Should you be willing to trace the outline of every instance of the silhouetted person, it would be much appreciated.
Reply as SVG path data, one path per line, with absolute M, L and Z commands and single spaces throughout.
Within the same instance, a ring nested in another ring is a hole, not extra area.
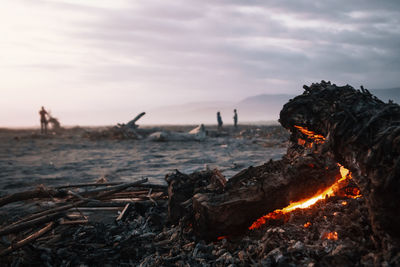
M 48 121 L 46 115 L 48 115 L 48 113 L 44 108 L 42 105 L 40 112 L 39 110 L 39 113 L 40 117 L 41 133 L 43 134 L 47 134 L 47 127 Z
M 218 129 L 221 129 L 223 124 L 220 112 L 218 110 L 217 115 Z
M 234 123 L 234 127 L 237 128 L 238 118 L 237 111 L 238 110 L 234 109 L 234 114 L 233 119 Z

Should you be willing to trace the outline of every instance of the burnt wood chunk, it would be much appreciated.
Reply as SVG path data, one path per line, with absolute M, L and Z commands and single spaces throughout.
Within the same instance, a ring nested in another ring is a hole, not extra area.
M 324 159 L 317 159 L 311 156 L 305 156 L 292 159 L 285 158 L 278 161 L 271 161 L 261 166 L 251 167 L 242 171 L 230 179 L 225 186 L 223 193 L 216 194 L 215 192 L 201 193 L 195 194 L 192 199 L 193 203 L 194 220 L 193 227 L 196 235 L 207 240 L 214 240 L 220 236 L 241 234 L 258 218 L 276 209 L 284 207 L 290 204 L 290 202 L 298 201 L 315 195 L 317 192 L 330 186 L 340 178 L 339 167 L 333 162 L 328 162 Z
M 383 247 L 390 249 L 391 242 L 395 243 L 394 247 L 398 247 L 400 238 L 400 136 L 400 106 L 392 102 L 385 103 L 375 97 L 367 89 L 356 90 L 348 85 L 340 87 L 323 81 L 309 86 L 304 86 L 305 92 L 285 104 L 280 114 L 280 123 L 294 133 L 297 132 L 295 125 L 304 127 L 326 137 L 323 150 L 335 160 L 351 171 L 352 175 L 367 203 L 374 231 L 380 239 Z M 292 135 L 292 141 L 296 138 Z
M 202 171 L 193 173 L 189 175 L 182 173 L 177 170 L 173 173 L 166 175 L 165 179 L 168 184 L 168 214 L 170 222 L 174 224 L 178 224 L 179 220 L 186 216 L 191 216 L 191 199 L 195 193 L 212 191 L 217 192 L 221 190 L 226 183 L 225 177 L 216 169 L 214 170 Z

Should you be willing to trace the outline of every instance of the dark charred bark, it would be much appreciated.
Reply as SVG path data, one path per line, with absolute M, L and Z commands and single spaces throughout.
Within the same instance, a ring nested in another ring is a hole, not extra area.
M 174 224 L 176 224 L 183 218 L 191 215 L 191 199 L 193 195 L 202 192 L 208 192 L 212 191 L 215 193 L 221 192 L 222 188 L 225 186 L 226 180 L 217 169 L 210 171 L 206 171 L 196 172 L 189 175 L 181 173 L 177 170 L 173 173 L 166 175 L 165 179 L 168 184 L 168 211 L 169 221 Z
M 285 207 L 294 201 L 298 201 L 313 196 L 319 191 L 328 187 L 334 183 L 340 176 L 337 165 L 333 162 L 328 162 L 324 159 L 313 158 L 313 154 L 307 156 L 288 159 L 287 157 L 278 161 L 271 161 L 261 166 L 251 167 L 242 171 L 229 180 L 226 185 L 224 192 L 219 194 L 212 192 L 195 194 L 192 199 L 193 201 L 194 221 L 193 226 L 194 230 L 199 237 L 209 240 L 213 240 L 220 236 L 240 234 L 246 230 L 256 219 L 276 209 Z
M 400 238 L 400 143 L 400 106 L 390 102 L 386 104 L 375 97 L 361 86 L 361 90 L 356 90 L 348 85 L 340 87 L 323 81 L 319 84 L 313 84 L 309 87 L 304 85 L 305 92 L 293 99 L 284 106 L 280 114 L 280 121 L 283 126 L 293 132 L 292 138 L 293 142 L 300 134 L 294 126 L 299 125 L 326 137 L 322 150 L 326 152 L 335 160 L 351 171 L 354 179 L 366 200 L 369 209 L 374 232 L 380 237 L 383 248 L 398 247 Z

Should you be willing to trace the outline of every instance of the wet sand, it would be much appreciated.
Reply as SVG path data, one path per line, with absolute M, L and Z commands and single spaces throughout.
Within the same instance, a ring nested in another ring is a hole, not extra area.
M 201 142 L 192 141 L 186 142 L 156 142 L 145 140 L 92 140 L 82 137 L 84 132 L 95 129 L 76 128 L 67 130 L 60 135 L 41 136 L 37 130 L 14 130 L 0 129 L 0 195 L 4 195 L 34 188 L 39 185 L 54 186 L 77 183 L 93 182 L 102 177 L 106 178 L 109 182 L 132 181 L 145 177 L 149 178 L 151 183 L 164 184 L 164 178 L 166 174 L 176 169 L 182 172 L 189 173 L 207 168 L 219 168 L 228 179 L 239 171 L 252 165 L 260 165 L 271 159 L 279 159 L 286 151 L 286 137 L 278 126 L 244 126 L 240 128 L 243 134 L 236 132 L 224 137 L 211 137 Z M 193 126 L 169 126 L 167 130 L 186 131 Z

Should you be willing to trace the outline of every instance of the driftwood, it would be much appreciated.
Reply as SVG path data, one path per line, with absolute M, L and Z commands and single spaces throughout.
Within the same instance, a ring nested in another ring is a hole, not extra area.
M 0 207 L 13 202 L 22 201 L 37 198 L 46 198 L 61 197 L 65 197 L 67 194 L 67 192 L 63 190 L 56 189 L 46 188 L 43 186 L 39 186 L 37 189 L 28 191 L 20 192 L 2 197 L 1 199 L 0 197 Z
M 137 128 L 138 126 L 137 127 L 136 123 L 140 118 L 146 114 L 147 113 L 143 112 L 139 114 L 133 119 L 127 123 L 127 126 L 133 128 Z
M 313 84 L 309 87 L 304 85 L 305 92 L 293 99 L 284 106 L 280 114 L 280 121 L 283 126 L 293 132 L 292 141 L 296 139 L 300 134 L 295 125 L 304 127 L 326 137 L 325 142 L 322 149 L 335 160 L 350 170 L 366 201 L 370 212 L 372 226 L 376 235 L 380 237 L 382 246 L 388 249 L 393 246 L 398 248 L 400 244 L 400 138 L 400 106 L 391 102 L 385 103 L 374 97 L 367 89 L 356 90 L 348 85 L 340 87 L 323 81 L 319 84 Z
M 97 187 L 108 186 L 112 186 L 122 184 L 119 182 L 112 182 L 110 183 L 87 183 L 73 184 L 58 186 L 54 188 L 58 189 L 73 188 L 91 187 Z
M 207 133 L 203 124 L 202 124 L 187 133 L 178 132 L 164 131 L 158 131 L 153 133 L 148 136 L 148 139 L 152 141 L 157 141 L 161 142 L 168 141 L 203 141 L 207 138 Z

